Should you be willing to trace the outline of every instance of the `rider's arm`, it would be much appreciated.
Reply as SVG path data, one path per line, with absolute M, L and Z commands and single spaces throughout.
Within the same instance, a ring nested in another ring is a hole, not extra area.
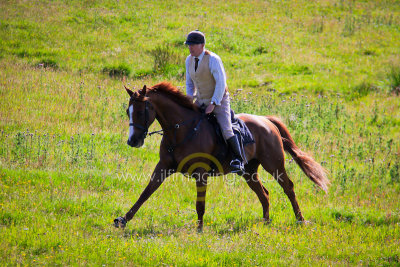
M 209 67 L 214 78 L 216 82 L 214 93 L 211 100 L 215 105 L 220 105 L 225 92 L 226 84 L 226 76 L 224 68 L 221 60 L 218 55 L 212 54 L 214 55 L 210 56 Z
M 190 76 L 189 72 L 190 56 L 188 56 L 185 63 L 186 69 L 186 94 L 189 96 L 193 97 L 194 93 L 194 84 Z

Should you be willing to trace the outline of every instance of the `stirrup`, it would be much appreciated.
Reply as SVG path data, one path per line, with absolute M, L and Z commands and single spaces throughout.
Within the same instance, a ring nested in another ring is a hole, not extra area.
M 238 159 L 234 159 L 230 162 L 231 172 L 231 173 L 235 173 L 239 175 L 242 175 L 244 172 L 244 167 L 242 162 Z

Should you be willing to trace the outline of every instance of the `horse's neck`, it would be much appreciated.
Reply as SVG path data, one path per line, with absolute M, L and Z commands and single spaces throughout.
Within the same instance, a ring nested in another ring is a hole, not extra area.
M 196 116 L 196 112 L 183 107 L 168 98 L 154 97 L 151 99 L 156 112 L 156 118 L 160 124 L 163 130 L 167 130 L 177 124 L 187 121 Z

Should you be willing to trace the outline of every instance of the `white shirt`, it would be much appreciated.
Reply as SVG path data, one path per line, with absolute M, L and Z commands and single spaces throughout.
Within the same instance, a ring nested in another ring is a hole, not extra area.
M 226 78 L 226 74 L 223 66 L 222 61 L 219 56 L 214 53 L 209 51 L 210 53 L 209 64 L 209 68 L 216 82 L 214 93 L 211 102 L 215 103 L 215 105 L 220 105 L 225 92 L 225 88 L 227 87 Z M 186 60 L 185 64 L 186 68 L 186 91 L 187 95 L 193 96 L 194 92 L 194 84 L 189 74 L 189 67 L 191 55 L 189 55 Z M 205 49 L 199 57 L 199 65 L 203 58 L 205 53 Z

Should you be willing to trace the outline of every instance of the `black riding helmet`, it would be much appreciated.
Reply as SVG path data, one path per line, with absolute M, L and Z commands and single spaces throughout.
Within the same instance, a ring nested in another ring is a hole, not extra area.
M 187 38 L 185 42 L 186 45 L 200 44 L 204 44 L 205 42 L 205 35 L 201 32 L 197 30 L 190 32 L 187 36 Z

